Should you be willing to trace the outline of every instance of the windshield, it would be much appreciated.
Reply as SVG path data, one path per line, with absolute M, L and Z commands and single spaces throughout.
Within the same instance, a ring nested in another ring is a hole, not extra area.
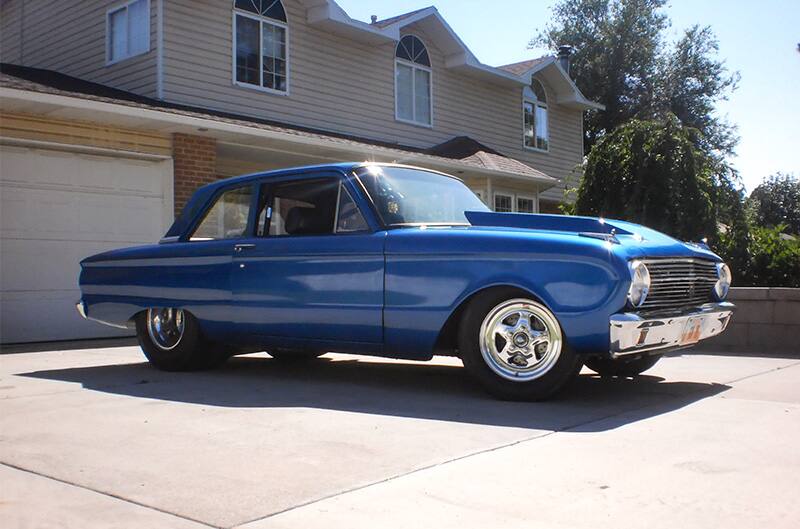
M 392 226 L 414 224 L 468 224 L 464 211 L 490 211 L 480 199 L 464 184 L 458 179 L 440 174 L 417 169 L 376 165 L 359 168 L 356 173 L 366 189 L 385 225 Z

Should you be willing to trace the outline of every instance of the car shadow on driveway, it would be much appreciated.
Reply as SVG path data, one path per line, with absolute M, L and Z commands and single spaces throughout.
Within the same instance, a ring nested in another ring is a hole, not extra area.
M 288 364 L 271 359 L 265 355 L 234 358 L 215 371 L 180 373 L 159 372 L 145 363 L 125 364 L 46 370 L 18 374 L 28 377 L 81 384 L 84 389 L 131 397 L 230 408 L 278 408 L 299 407 L 510 427 L 555 430 L 580 427 L 580 431 L 606 430 L 674 410 L 729 389 L 723 384 L 665 380 L 661 377 L 644 375 L 631 379 L 613 379 L 583 374 L 556 399 L 545 402 L 506 402 L 493 399 L 482 391 L 467 375 L 463 367 L 452 365 L 330 359 L 325 357 L 305 364 Z

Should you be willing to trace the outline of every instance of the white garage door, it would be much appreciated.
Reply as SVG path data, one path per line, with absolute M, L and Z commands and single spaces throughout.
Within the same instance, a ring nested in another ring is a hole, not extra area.
M 75 311 L 75 302 L 80 298 L 77 283 L 80 260 L 89 255 L 109 249 L 157 241 L 165 232 L 172 218 L 172 160 L 140 160 L 0 145 L 0 343 L 11 343 L 119 336 L 132 333 L 83 320 Z

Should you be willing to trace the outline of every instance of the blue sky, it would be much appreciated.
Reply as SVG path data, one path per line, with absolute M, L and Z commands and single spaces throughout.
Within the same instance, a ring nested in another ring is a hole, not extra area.
M 742 77 L 738 90 L 726 101 L 719 105 L 719 113 L 738 125 L 741 139 L 734 162 L 749 192 L 766 176 L 777 171 L 793 173 L 800 178 L 800 56 L 796 49 L 800 36 L 800 0 L 672 0 L 667 10 L 673 24 L 668 34 L 676 39 L 685 28 L 693 24 L 710 25 L 720 40 L 720 55 L 732 70 L 738 70 Z M 433 4 L 483 63 L 497 65 L 523 60 L 541 55 L 543 50 L 527 50 L 527 43 L 549 19 L 552 0 L 495 0 L 491 2 L 472 0 L 398 0 L 377 2 L 373 0 L 337 0 L 353 18 L 368 21 L 371 14 L 384 18 Z

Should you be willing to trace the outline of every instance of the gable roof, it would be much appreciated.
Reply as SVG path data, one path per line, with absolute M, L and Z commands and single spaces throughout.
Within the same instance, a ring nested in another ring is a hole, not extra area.
M 539 177 L 547 175 L 515 159 L 509 157 L 467 136 L 458 136 L 427 149 L 426 152 L 433 155 L 459 160 L 489 169 L 505 171 Z
M 547 60 L 550 56 L 543 56 L 538 58 L 519 62 L 500 66 L 498 68 L 512 73 L 516 75 L 523 75 L 531 69 Z
M 547 187 L 554 185 L 557 180 L 520 162 L 507 157 L 475 142 L 492 155 L 490 159 L 459 150 L 440 148 L 449 142 L 427 149 L 306 127 L 265 119 L 161 101 L 70 76 L 54 71 L 0 63 L 0 99 L 5 107 L 5 99 L 18 99 L 27 95 L 44 94 L 124 107 L 137 112 L 153 111 L 162 113 L 161 121 L 190 121 L 194 123 L 193 134 L 198 126 L 213 129 L 217 126 L 227 129 L 234 128 L 252 134 L 268 134 L 283 140 L 331 147 L 361 154 L 374 154 L 386 157 L 402 158 L 420 163 L 428 163 L 456 171 L 480 170 L 501 173 L 507 177 L 525 178 Z
M 395 23 L 400 22 L 411 17 L 429 9 L 435 9 L 434 5 L 419 9 L 399 15 L 374 22 L 371 25 L 376 26 L 382 28 L 386 27 Z
M 382 43 L 399 41 L 402 35 L 400 31 L 414 23 L 432 39 L 445 56 L 445 67 L 466 75 L 491 82 L 522 87 L 530 84 L 533 68 L 553 65 L 549 74 L 554 76 L 557 83 L 556 92 L 558 96 L 557 103 L 583 110 L 603 108 L 602 106 L 587 100 L 557 63 L 556 58 L 549 56 L 499 67 L 490 66 L 480 62 L 433 5 L 371 23 L 364 22 L 353 19 L 333 0 L 297 0 L 307 8 L 307 22 L 337 34 L 373 45 Z

